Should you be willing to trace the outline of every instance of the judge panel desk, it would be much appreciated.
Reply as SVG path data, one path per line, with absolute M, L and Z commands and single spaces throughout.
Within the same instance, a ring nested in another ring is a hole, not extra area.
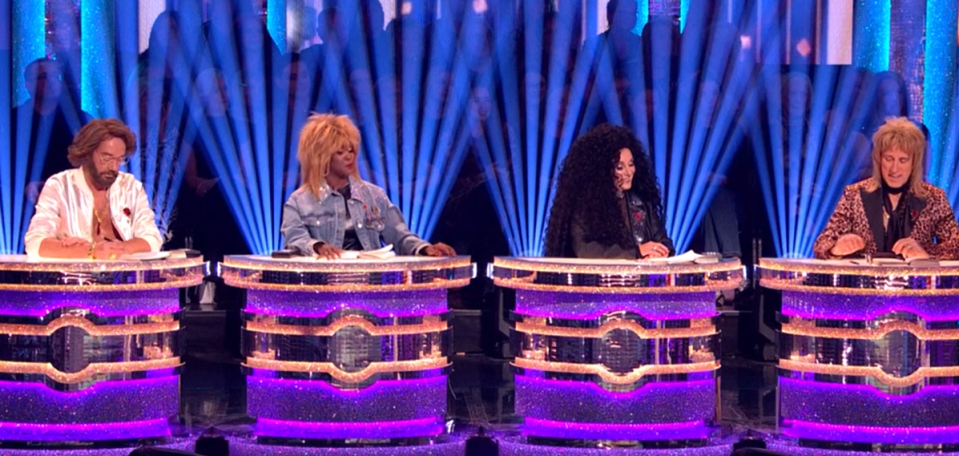
M 429 444 L 436 454 L 446 454 L 436 439 L 445 433 L 447 404 L 447 371 L 451 344 L 447 289 L 467 285 L 474 275 L 474 267 L 468 258 L 397 257 L 379 260 L 365 259 L 318 260 L 303 257 L 283 259 L 257 256 L 227 256 L 219 269 L 226 284 L 247 289 L 247 300 L 243 313 L 243 348 L 247 378 L 247 412 L 256 419 L 253 442 L 245 454 L 264 454 L 262 445 L 285 446 L 296 444 L 315 448 L 292 450 L 291 454 L 337 454 L 333 447 L 394 446 L 392 454 L 417 454 L 416 446 Z M 462 452 L 462 444 L 449 448 Z M 355 448 L 350 454 L 366 454 Z
M 123 446 L 123 442 L 152 439 L 161 443 L 171 435 L 169 420 L 177 414 L 179 398 L 179 369 L 181 365 L 179 288 L 200 284 L 206 267 L 201 259 L 159 259 L 151 261 L 30 260 L 20 255 L 0 256 L 0 441 L 7 446 L 18 443 L 34 447 L 55 446 L 72 442 L 82 446 Z M 105 449 L 95 454 L 113 454 Z
M 959 438 L 959 301 L 959 262 L 944 262 L 927 266 L 899 264 L 869 264 L 864 260 L 762 259 L 759 268 L 761 286 L 782 291 L 778 422 L 781 435 L 805 447 L 871 448 L 895 451 L 914 449 L 955 451 Z
M 505 444 L 506 454 L 559 451 L 563 454 L 587 454 L 595 448 L 628 447 L 640 452 L 642 448 L 686 448 L 682 454 L 729 454 L 729 448 L 712 445 L 709 439 L 718 425 L 718 373 L 720 362 L 716 291 L 738 287 L 743 280 L 743 269 L 738 260 L 706 264 L 672 264 L 618 260 L 596 260 L 549 258 L 496 258 L 490 272 L 498 286 L 517 290 L 513 335 L 516 411 L 524 420 L 521 433 L 525 442 Z

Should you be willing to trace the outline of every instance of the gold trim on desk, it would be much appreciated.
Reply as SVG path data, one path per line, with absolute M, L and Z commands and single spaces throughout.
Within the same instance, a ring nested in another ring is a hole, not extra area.
M 513 361 L 512 365 L 519 368 L 547 372 L 557 372 L 569 374 L 590 375 L 596 375 L 605 382 L 615 385 L 625 385 L 635 383 L 645 376 L 685 374 L 714 371 L 719 369 L 719 360 L 713 361 L 686 364 L 656 365 L 644 365 L 624 374 L 613 373 L 605 366 L 601 364 L 583 364 L 547 361 L 518 357 Z
M 50 336 L 58 330 L 65 327 L 76 327 L 81 329 L 89 335 L 97 337 L 153 334 L 178 331 L 180 328 L 179 321 L 116 325 L 96 325 L 82 316 L 64 315 L 57 318 L 46 325 L 0 323 L 0 335 Z
M 943 367 L 920 367 L 910 375 L 903 377 L 898 377 L 885 372 L 879 366 L 847 366 L 832 364 L 821 364 L 809 363 L 787 359 L 780 359 L 778 367 L 785 370 L 808 373 L 841 376 L 871 377 L 880 383 L 895 388 L 903 388 L 918 384 L 928 378 L 941 377 L 959 377 L 959 366 Z
M 279 361 L 252 357 L 248 357 L 243 366 L 254 369 L 262 369 L 283 372 L 318 374 L 326 374 L 337 380 L 348 383 L 361 383 L 378 374 L 421 371 L 446 368 L 451 364 L 445 357 L 406 361 L 373 362 L 358 372 L 346 372 L 329 362 Z
M 129 373 L 153 370 L 178 368 L 182 363 L 179 357 L 163 359 L 109 363 L 92 363 L 76 373 L 68 373 L 60 371 L 49 363 L 44 363 L 9 361 L 0 361 L 0 373 L 15 374 L 40 374 L 45 375 L 56 382 L 63 384 L 81 383 L 95 376 L 105 374 Z
M 582 328 L 555 326 L 551 326 L 523 321 L 517 321 L 515 327 L 516 331 L 531 335 L 578 338 L 604 338 L 610 331 L 621 330 L 626 330 L 643 339 L 687 338 L 711 336 L 719 333 L 716 326 L 711 323 L 712 319 L 706 319 L 706 325 L 695 324 L 689 328 L 667 328 L 647 329 L 637 322 L 632 320 L 619 320 L 607 322 L 596 328 Z
M 448 322 L 438 319 L 425 320 L 420 324 L 381 326 L 376 325 L 359 315 L 347 315 L 326 326 L 313 326 L 289 325 L 253 320 L 246 322 L 246 330 L 253 332 L 270 334 L 329 337 L 346 327 L 358 327 L 374 337 L 383 336 L 421 334 L 445 331 L 449 329 Z

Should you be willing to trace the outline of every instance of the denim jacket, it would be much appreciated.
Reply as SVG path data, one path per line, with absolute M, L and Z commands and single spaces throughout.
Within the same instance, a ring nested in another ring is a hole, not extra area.
M 315 243 L 323 242 L 342 249 L 346 228 L 346 207 L 344 203 L 349 204 L 350 216 L 363 250 L 373 250 L 381 248 L 385 244 L 392 244 L 397 255 L 414 255 L 429 244 L 411 232 L 406 225 L 400 212 L 389 200 L 383 189 L 351 176 L 349 180 L 351 198 L 346 202 L 343 196 L 326 184 L 321 187 L 319 198 L 315 197 L 306 186 L 302 186 L 293 193 L 284 205 L 281 231 L 285 239 L 286 248 L 295 250 L 302 255 L 313 255 Z

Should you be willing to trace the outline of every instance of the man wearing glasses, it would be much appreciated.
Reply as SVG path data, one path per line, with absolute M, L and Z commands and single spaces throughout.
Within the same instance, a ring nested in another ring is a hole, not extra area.
M 142 184 L 131 174 L 120 172 L 120 167 L 126 163 L 136 148 L 135 135 L 125 124 L 113 119 L 97 119 L 86 124 L 75 137 L 68 149 L 68 159 L 75 168 L 51 176 L 45 183 L 25 237 L 26 253 L 33 257 L 64 258 L 115 259 L 130 254 L 160 250 L 162 240 Z

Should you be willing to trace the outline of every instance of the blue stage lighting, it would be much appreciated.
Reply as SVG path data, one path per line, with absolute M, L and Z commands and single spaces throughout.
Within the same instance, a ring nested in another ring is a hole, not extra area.
M 83 110 L 92 114 L 95 118 L 118 117 L 120 108 L 115 82 L 115 65 L 117 61 L 115 36 L 116 21 L 114 0 L 84 0 L 80 10 L 80 18 L 81 78 L 81 105 Z
M 288 49 L 287 40 L 287 0 L 267 0 L 267 16 L 266 20 L 267 28 L 280 50 L 284 52 Z
M 21 253 L 23 246 L 23 237 L 33 208 L 26 203 L 25 188 L 32 173 L 28 173 L 27 164 L 30 154 L 26 141 L 20 140 L 20 145 L 11 143 L 14 131 L 18 131 L 18 138 L 29 136 L 31 126 L 26 118 L 22 123 L 5 115 L 0 122 L 0 205 L 0 254 Z M 45 55 L 45 0 L 25 0 L 16 2 L 0 2 L 0 22 L 15 40 L 4 44 L 0 49 L 12 49 L 8 59 L 0 59 L 0 84 L 12 90 L 0 90 L 0 112 L 9 113 L 14 106 L 27 100 L 29 96 L 26 90 L 23 77 L 25 67 L 32 61 Z M 41 134 L 39 141 L 46 141 Z
M 793 65 L 786 74 L 780 74 L 777 68 L 767 68 L 762 75 L 764 117 L 753 123 L 750 133 L 772 238 L 778 257 L 809 257 L 812 253 L 813 242 L 824 227 L 842 193 L 844 186 L 862 178 L 869 161 L 870 142 L 860 131 L 871 107 L 871 98 L 861 90 L 862 77 L 855 68 L 820 65 L 810 74 L 810 67 Z M 775 38 L 776 30 L 765 32 Z
M 635 0 L 638 6 L 637 17 L 637 24 L 633 31 L 637 34 L 640 34 L 646 24 L 649 20 L 649 0 Z
M 853 63 L 856 67 L 865 68 L 876 73 L 889 70 L 889 65 L 891 4 L 890 0 L 856 0 L 854 8 Z
M 951 196 L 950 200 L 954 207 L 958 201 L 955 196 L 953 177 L 957 169 L 956 163 L 959 158 L 955 147 L 946 148 L 948 130 L 956 124 L 953 101 L 957 95 L 955 91 L 957 54 L 956 45 L 957 16 L 955 12 L 957 4 L 955 0 L 927 0 L 926 8 L 925 46 L 923 88 L 923 121 L 930 131 L 931 160 L 927 174 L 933 184 L 942 188 Z

